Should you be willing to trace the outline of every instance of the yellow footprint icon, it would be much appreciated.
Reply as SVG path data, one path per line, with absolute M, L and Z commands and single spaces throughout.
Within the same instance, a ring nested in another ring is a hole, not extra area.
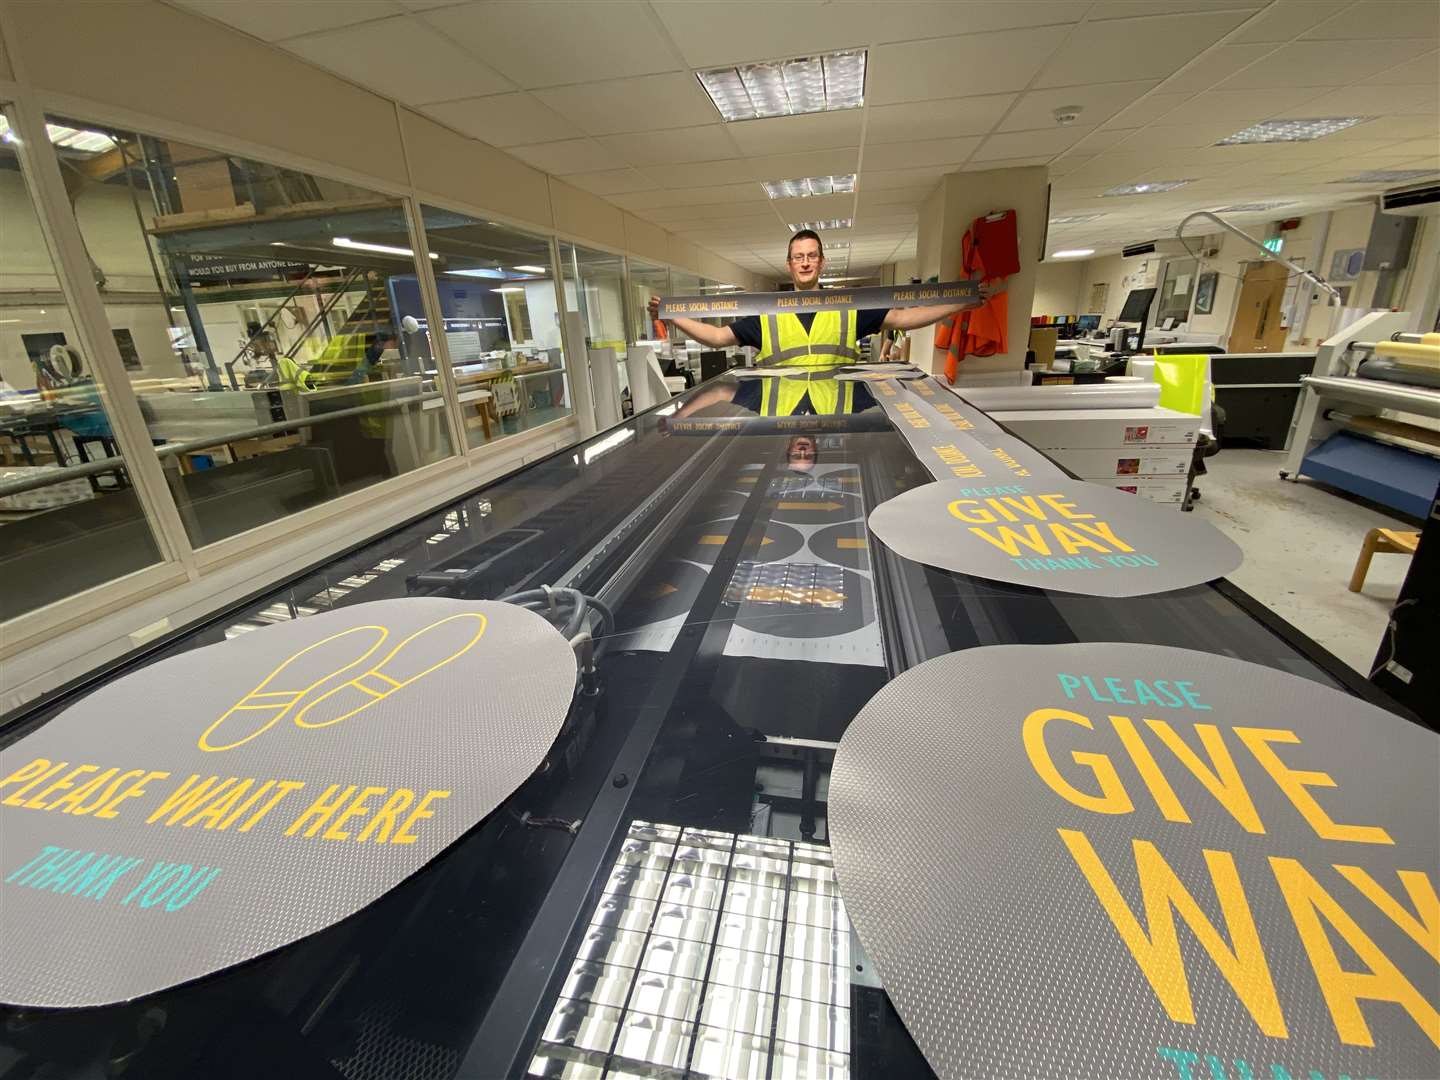
M 340 723 L 460 657 L 470 650 L 483 636 L 488 625 L 486 617 L 477 613 L 463 613 L 442 619 L 419 630 L 402 640 L 380 661 L 362 674 L 330 689 L 307 703 L 294 716 L 295 724 L 304 729 L 322 728 Z
M 323 685 L 366 661 L 386 641 L 389 631 L 383 626 L 367 625 L 348 629 L 314 643 L 287 658 L 238 702 L 207 728 L 197 741 L 200 749 L 213 752 L 231 749 L 259 736 L 285 717 L 296 704 Z M 327 673 L 296 689 L 297 682 L 314 671 L 328 669 Z M 215 741 L 222 726 L 229 741 L 222 743 Z

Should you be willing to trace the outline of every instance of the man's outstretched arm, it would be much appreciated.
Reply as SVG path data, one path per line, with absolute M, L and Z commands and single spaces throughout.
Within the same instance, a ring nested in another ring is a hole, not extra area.
M 1004 290 L 1005 284 L 1003 278 L 991 282 L 981 283 L 978 296 L 956 304 L 890 309 L 883 324 L 882 329 L 909 331 L 932 325 L 960 311 L 979 307 L 996 293 Z
M 673 318 L 666 321 L 677 327 L 689 337 L 710 348 L 725 348 L 739 344 L 729 326 L 718 326 L 686 318 Z M 660 300 L 659 296 L 651 296 L 649 307 L 651 319 L 657 319 Z

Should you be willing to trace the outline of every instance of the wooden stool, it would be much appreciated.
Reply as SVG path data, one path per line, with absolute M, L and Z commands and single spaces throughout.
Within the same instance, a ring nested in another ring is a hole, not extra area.
M 1348 586 L 1351 592 L 1361 592 L 1374 553 L 1388 553 L 1413 554 L 1418 546 L 1420 533 L 1416 531 L 1406 531 L 1376 528 L 1367 533 Z

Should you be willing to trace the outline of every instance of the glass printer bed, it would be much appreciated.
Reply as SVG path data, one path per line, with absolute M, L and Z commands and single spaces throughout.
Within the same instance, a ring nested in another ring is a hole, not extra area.
M 676 407 L 735 382 L 731 375 L 479 490 L 88 678 L 0 725 L 0 746 L 20 737 L 96 686 L 163 657 L 332 607 L 412 595 L 493 598 L 560 584 L 604 601 L 615 617 L 547 762 L 508 802 L 417 875 L 356 916 L 264 959 L 124 1006 L 53 1013 L 0 1009 L 0 1078 L 49 1076 L 416 1078 L 539 1076 L 901 1077 L 930 1075 L 851 932 L 828 859 L 826 797 L 833 748 L 864 701 L 901 670 L 948 651 L 989 644 L 1132 640 L 1232 655 L 1378 698 L 1368 685 L 1227 583 L 1120 601 L 1058 594 L 973 579 L 904 561 L 866 538 L 864 515 L 880 502 L 931 479 L 878 409 L 784 427 L 730 403 L 702 409 L 699 423 L 674 424 Z

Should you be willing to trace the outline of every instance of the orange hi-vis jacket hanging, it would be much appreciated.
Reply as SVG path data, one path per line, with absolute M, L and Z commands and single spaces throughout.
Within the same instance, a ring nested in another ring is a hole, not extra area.
M 1008 351 L 1008 293 L 1000 292 L 990 297 L 979 307 L 960 312 L 936 325 L 934 344 L 936 349 L 946 349 L 945 376 L 953 384 L 958 374 L 959 361 L 968 355 L 987 356 Z M 1015 210 L 977 217 L 962 238 L 962 276 L 973 278 L 977 273 L 983 283 L 1007 277 L 1019 270 Z

